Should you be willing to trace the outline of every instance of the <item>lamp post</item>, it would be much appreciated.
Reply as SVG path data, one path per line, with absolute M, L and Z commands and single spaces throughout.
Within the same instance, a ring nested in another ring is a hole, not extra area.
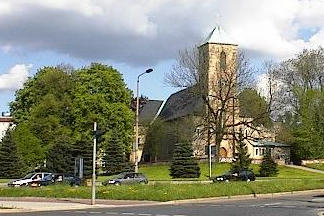
M 138 127 L 139 119 L 139 80 L 141 76 L 147 73 L 150 73 L 154 70 L 150 68 L 151 69 L 148 69 L 144 72 L 138 75 L 137 79 L 136 96 L 136 117 L 135 134 L 135 147 L 132 149 L 134 149 L 135 161 L 135 172 L 138 172 L 138 159 L 137 155 L 138 147 L 139 141 L 138 143 L 139 133 L 139 125 Z

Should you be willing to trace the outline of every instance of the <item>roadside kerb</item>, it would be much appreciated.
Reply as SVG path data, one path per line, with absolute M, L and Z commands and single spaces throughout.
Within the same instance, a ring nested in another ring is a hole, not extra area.
M 320 193 L 324 193 L 324 189 L 316 189 L 314 190 L 297 191 L 285 192 L 276 193 L 258 194 L 239 195 L 231 196 L 214 197 L 206 198 L 190 199 L 182 200 L 175 200 L 171 201 L 163 202 L 163 204 L 186 204 L 195 203 L 214 202 L 228 200 L 239 200 L 258 199 L 271 198 L 283 196 L 292 195 L 300 195 L 307 194 Z
M 101 203 L 102 204 L 90 205 L 85 203 L 90 203 L 89 199 L 49 199 L 43 198 L 36 201 L 19 201 L 18 202 L 19 198 L 12 198 L 12 201 L 1 201 L 6 198 L 0 198 L 0 202 L 0 206 L 7 207 L 12 207 L 16 209 L 0 209 L 0 213 L 21 212 L 48 211 L 71 210 L 93 208 L 113 208 L 128 207 L 151 206 L 174 205 L 196 203 L 220 202 L 228 200 L 238 200 L 261 199 L 270 199 L 276 197 L 291 195 L 298 195 L 320 193 L 324 193 L 324 189 L 315 189 L 317 190 L 297 191 L 276 193 L 262 194 L 254 194 L 244 195 L 230 196 L 216 197 L 204 198 L 181 200 L 177 200 L 164 202 L 146 201 L 122 200 L 107 200 L 97 199 L 97 203 Z M 54 200 L 56 201 L 46 202 L 46 200 Z M 50 207 L 46 207 L 45 204 L 50 204 Z M 104 204 L 109 202 L 113 203 L 115 204 Z M 33 197 L 28 197 L 27 200 L 32 198 Z M 15 202 L 14 199 L 18 199 Z M 22 204 L 18 203 L 25 203 L 24 205 Z

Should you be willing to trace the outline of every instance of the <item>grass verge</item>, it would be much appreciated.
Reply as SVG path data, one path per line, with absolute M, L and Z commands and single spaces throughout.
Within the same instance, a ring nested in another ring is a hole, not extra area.
M 242 182 L 221 183 L 209 184 L 166 184 L 142 185 L 122 186 L 118 187 L 114 186 L 98 187 L 97 194 L 97 198 L 102 199 L 129 200 L 141 200 L 164 201 L 201 198 L 239 195 L 271 193 L 297 191 L 315 189 L 324 189 L 324 181 L 322 180 L 303 179 L 299 180 L 288 180 L 282 179 L 280 180 L 263 181 L 249 182 L 250 183 Z M 0 197 L 35 197 L 68 198 L 90 198 L 91 194 L 91 187 L 80 187 L 76 188 L 63 185 L 55 185 L 51 186 L 38 188 L 0 188 Z
M 316 163 L 312 164 L 307 164 L 306 167 L 307 167 L 319 170 L 323 170 L 324 172 L 324 163 Z
M 283 166 L 278 166 L 279 172 L 278 176 L 274 178 L 277 179 L 324 179 L 324 174 L 311 172 L 299 169 Z M 169 165 L 153 165 L 149 166 L 141 166 L 139 171 L 145 173 L 149 180 L 153 181 L 156 180 L 174 180 L 169 175 Z M 220 175 L 230 170 L 231 166 L 229 163 L 221 163 L 217 164 L 213 164 L 212 169 L 212 176 Z M 208 180 L 209 170 L 208 163 L 201 163 L 200 165 L 201 171 L 201 175 L 199 179 L 188 179 L 191 180 Z M 255 164 L 252 164 L 251 167 L 256 175 L 258 176 L 259 172 L 259 165 Z M 183 180 L 182 178 L 178 180 Z

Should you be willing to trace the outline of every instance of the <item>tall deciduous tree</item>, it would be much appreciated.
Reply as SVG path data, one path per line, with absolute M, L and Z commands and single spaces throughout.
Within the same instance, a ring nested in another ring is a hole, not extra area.
M 243 90 L 247 88 L 251 88 L 254 82 L 253 76 L 253 72 L 246 57 L 241 53 L 238 54 L 236 60 L 227 64 L 226 68 L 227 71 L 220 72 L 216 79 L 211 80 L 207 84 L 206 77 L 200 69 L 204 67 L 199 65 L 199 55 L 198 50 L 195 46 L 192 50 L 188 49 L 180 52 L 177 64 L 176 64 L 171 72 L 166 75 L 166 82 L 172 86 L 181 88 L 190 87 L 192 94 L 201 97 L 207 110 L 203 115 L 202 128 L 202 132 L 215 143 L 217 148 L 219 149 L 220 143 L 225 139 L 229 139 L 234 140 L 233 137 L 237 136 L 239 132 L 236 128 L 243 126 L 250 128 L 251 134 L 253 134 L 252 131 L 261 131 L 257 126 L 259 119 L 263 119 L 269 116 L 272 101 L 270 96 L 266 104 L 262 105 L 262 111 L 259 110 L 253 114 L 252 118 L 234 118 L 239 109 L 239 97 Z M 250 101 L 249 106 L 254 106 L 261 101 Z M 265 72 L 268 72 L 273 68 L 267 67 Z M 271 95 L 271 88 L 269 88 L 269 95 Z M 251 139 L 251 137 L 249 136 L 244 139 Z M 208 85 L 208 93 L 205 92 Z M 269 84 L 271 87 L 270 78 L 269 80 Z M 243 98 L 244 94 L 240 96 Z
M 292 157 L 294 161 L 298 163 L 302 159 L 308 159 L 323 158 L 324 147 L 324 129 L 323 131 L 324 122 L 324 49 L 320 47 L 316 49 L 304 50 L 293 58 L 283 62 L 273 71 L 273 74 L 280 84 L 280 88 L 276 89 L 279 93 L 280 97 L 275 98 L 282 106 L 282 116 L 278 119 L 283 121 L 282 128 L 277 137 L 277 141 L 288 141 L 292 146 Z
M 16 92 L 16 99 L 10 105 L 12 114 L 17 125 L 13 137 L 17 144 L 19 153 L 31 170 L 38 166 L 42 165 L 45 160 L 51 170 L 57 172 L 73 172 L 73 158 L 82 156 L 84 159 L 85 175 L 90 174 L 92 162 L 93 128 L 93 122 L 97 121 L 99 126 L 104 134 L 114 129 L 121 131 L 122 147 L 126 153 L 129 153 L 133 129 L 133 114 L 130 108 L 131 95 L 124 82 L 120 73 L 111 67 L 94 63 L 89 66 L 79 70 L 74 70 L 70 67 L 62 66 L 41 68 L 34 77 L 30 78 L 24 85 L 24 87 Z M 98 141 L 98 147 L 102 149 L 105 139 L 103 135 Z
M 75 88 L 73 92 L 73 98 L 72 113 L 74 121 L 73 128 L 76 139 L 74 154 L 86 158 L 88 158 L 91 153 L 93 122 L 97 122 L 98 126 L 102 132 L 102 136 L 98 140 L 98 147 L 105 149 L 106 138 L 109 137 L 109 132 L 115 130 L 119 131 L 122 148 L 127 156 L 130 153 L 133 136 L 133 113 L 130 108 L 131 98 L 131 92 L 127 88 L 121 75 L 118 71 L 111 67 L 97 63 L 93 63 L 88 67 L 83 68 L 75 73 Z M 85 160 L 86 173 L 92 171 L 86 168 L 91 166 L 92 160 Z M 85 152 L 86 148 L 90 150 L 90 152 Z

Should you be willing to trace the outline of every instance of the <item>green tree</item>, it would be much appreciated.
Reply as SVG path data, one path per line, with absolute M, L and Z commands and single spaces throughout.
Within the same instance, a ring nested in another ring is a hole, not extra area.
M 277 165 L 271 156 L 271 152 L 270 149 L 267 149 L 262 161 L 261 165 L 260 166 L 260 176 L 265 177 L 269 177 L 276 176 L 278 174 L 278 170 Z
M 199 178 L 200 174 L 200 168 L 197 162 L 194 158 L 193 155 L 193 151 L 191 145 L 191 143 L 187 142 L 183 142 L 175 145 L 174 153 L 173 154 L 173 158 L 170 169 L 170 176 L 173 178 Z
M 73 92 L 73 100 L 72 109 L 71 109 L 74 121 L 73 127 L 76 144 L 74 147 L 74 155 L 83 156 L 81 157 L 87 158 L 91 151 L 92 142 L 88 142 L 92 139 L 93 122 L 96 121 L 102 133 L 102 136 L 98 138 L 98 148 L 106 148 L 104 146 L 111 131 L 115 130 L 119 131 L 121 142 L 120 141 L 121 147 L 125 153 L 127 159 L 130 152 L 133 135 L 133 113 L 130 108 L 131 98 L 131 92 L 127 88 L 121 75 L 118 71 L 111 67 L 93 62 L 90 66 L 77 71 L 74 75 L 75 88 Z M 86 164 L 93 160 L 88 161 L 84 160 Z M 87 172 L 88 172 L 87 167 L 89 166 L 85 166 Z M 82 145 L 82 149 L 78 147 Z
M 12 129 L 8 129 L 5 135 L 0 143 L 0 177 L 3 178 L 17 178 L 19 177 L 26 172 L 23 161 L 22 161 L 18 152 L 16 143 L 13 141 L 12 134 Z
M 105 164 L 104 170 L 107 175 L 111 175 L 123 172 L 125 170 L 126 166 L 125 151 L 124 153 L 123 144 L 121 138 L 122 137 L 117 130 L 113 130 L 110 134 L 109 138 L 106 139 L 107 141 L 104 153 L 103 161 Z
M 248 152 L 247 146 L 244 140 L 243 136 L 242 131 L 240 131 L 237 139 L 238 143 L 236 147 L 237 157 L 236 155 L 235 160 L 232 164 L 232 168 L 230 168 L 234 171 L 247 170 L 251 169 L 249 168 L 252 160 L 249 155 Z
M 26 171 L 28 172 L 32 171 L 37 167 L 43 164 L 43 163 L 45 159 L 45 154 L 44 150 L 41 145 L 41 140 L 38 139 L 32 132 L 30 127 L 28 123 L 27 122 L 25 123 L 21 123 L 15 127 L 14 131 L 12 131 L 12 138 L 14 143 L 16 143 L 18 153 L 26 166 Z
M 133 127 L 133 114 L 130 108 L 130 104 L 131 92 L 127 89 L 120 73 L 111 67 L 95 63 L 87 67 L 77 70 L 62 66 L 41 68 L 36 74 L 25 83 L 23 88 L 16 92 L 16 99 L 10 105 L 14 120 L 17 125 L 13 136 L 17 143 L 19 153 L 23 158 L 31 171 L 37 166 L 41 166 L 45 160 L 48 164 L 48 168 L 58 172 L 72 172 L 73 166 L 69 165 L 73 162 L 73 157 L 84 157 L 86 175 L 91 173 L 92 156 L 93 122 L 96 121 L 104 134 L 108 133 L 115 128 L 122 133 L 122 147 L 127 155 L 130 151 L 130 144 L 132 139 Z M 106 135 L 98 138 L 98 147 L 103 149 Z
M 251 88 L 247 88 L 242 91 L 238 96 L 240 108 L 240 115 L 244 117 L 250 118 L 254 118 L 256 120 L 252 123 L 255 125 L 263 125 L 263 126 L 268 128 L 272 126 L 273 125 L 269 114 L 268 108 L 268 104 L 265 99 L 264 97 L 260 96 L 260 95 L 256 90 Z

